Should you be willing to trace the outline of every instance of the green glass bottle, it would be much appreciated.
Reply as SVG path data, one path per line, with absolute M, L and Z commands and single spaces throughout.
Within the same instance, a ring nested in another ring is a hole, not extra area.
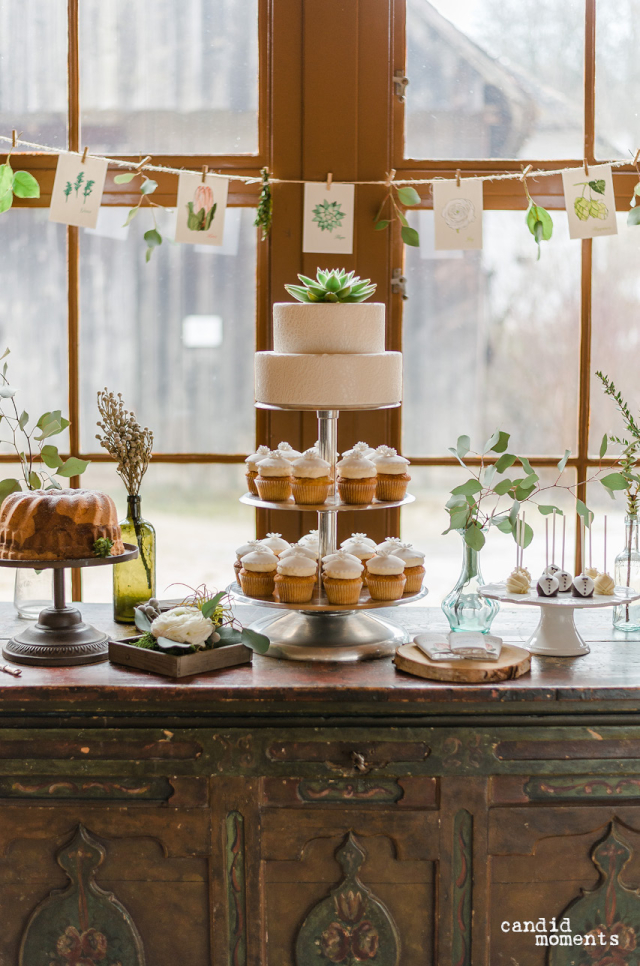
M 129 495 L 127 499 L 128 506 L 126 519 L 120 523 L 123 542 L 138 547 L 139 557 L 129 562 L 113 565 L 114 620 L 121 623 L 134 623 L 134 607 L 139 603 L 156 596 L 156 535 L 154 527 L 141 517 L 141 499 L 139 495 Z

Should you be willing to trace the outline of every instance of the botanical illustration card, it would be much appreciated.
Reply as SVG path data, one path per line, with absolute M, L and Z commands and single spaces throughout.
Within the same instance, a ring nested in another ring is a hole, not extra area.
M 617 227 L 615 203 L 611 170 L 611 166 L 607 164 L 590 166 L 588 172 L 583 169 L 567 169 L 562 172 L 563 185 L 569 228 L 570 239 L 582 239 L 617 234 Z
M 476 179 L 461 179 L 459 188 L 455 179 L 437 180 L 432 184 L 433 198 L 435 239 L 434 246 L 436 251 L 482 249 L 483 182 Z
M 303 252 L 312 253 L 351 254 L 353 250 L 354 199 L 355 188 L 354 184 L 331 184 L 328 188 L 326 182 L 305 183 L 303 221 Z
M 194 172 L 184 172 L 179 175 L 177 201 L 177 218 L 175 238 L 176 242 L 204 245 L 221 246 L 223 242 L 224 228 L 229 179 L 221 176 L 207 174 L 203 180 L 202 175 Z
M 49 220 L 60 223 L 86 228 L 96 228 L 108 165 L 107 161 L 87 156 L 84 163 L 80 154 L 72 153 L 59 154 L 49 212 Z

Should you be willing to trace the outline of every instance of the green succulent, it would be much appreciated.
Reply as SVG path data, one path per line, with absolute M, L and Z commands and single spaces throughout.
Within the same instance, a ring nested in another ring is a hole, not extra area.
M 356 303 L 364 301 L 375 292 L 376 285 L 368 280 L 362 280 L 352 271 L 348 273 L 344 269 L 324 270 L 317 269 L 317 281 L 302 275 L 297 275 L 303 285 L 285 285 L 286 291 L 297 300 L 304 303 L 317 303 L 321 302 L 340 303 Z
M 104 558 L 110 556 L 114 543 L 111 539 L 102 537 L 94 540 L 93 548 L 94 556 Z

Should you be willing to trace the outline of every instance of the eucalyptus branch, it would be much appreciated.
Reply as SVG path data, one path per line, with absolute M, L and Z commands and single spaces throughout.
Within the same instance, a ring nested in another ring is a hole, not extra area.
M 618 470 L 609 474 L 600 480 L 613 498 L 615 490 L 626 491 L 627 513 L 634 516 L 638 513 L 640 497 L 640 476 L 637 471 L 638 456 L 640 449 L 640 428 L 621 393 L 617 389 L 612 380 L 599 370 L 596 374 L 602 383 L 605 394 L 613 398 L 625 424 L 625 428 L 632 438 L 632 440 L 605 433 L 602 440 L 600 450 L 600 459 L 605 455 L 609 441 L 623 446 L 623 452 L 617 462 Z

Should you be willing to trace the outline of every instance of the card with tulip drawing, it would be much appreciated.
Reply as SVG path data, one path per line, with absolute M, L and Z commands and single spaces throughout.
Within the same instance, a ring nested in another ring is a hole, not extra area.
M 570 239 L 582 239 L 617 234 L 617 225 L 611 166 L 607 164 L 590 166 L 587 170 L 574 168 L 562 171 L 563 187 L 568 218 Z
M 204 245 L 219 246 L 223 244 L 224 225 L 227 202 L 229 179 L 221 176 L 207 174 L 204 179 L 200 173 L 184 172 L 179 175 L 177 201 L 177 218 L 175 238 L 176 242 Z
M 303 252 L 310 253 L 351 254 L 353 250 L 354 199 L 355 188 L 353 184 L 332 183 L 328 189 L 326 182 L 305 183 L 303 221 Z
M 476 179 L 461 179 L 459 188 L 455 179 L 444 179 L 433 182 L 433 198 L 435 241 L 434 250 L 463 250 L 482 249 L 483 183 Z
M 59 154 L 51 199 L 49 213 L 49 221 L 85 228 L 96 228 L 108 165 L 107 161 L 87 156 L 83 163 L 81 155 L 74 153 Z

